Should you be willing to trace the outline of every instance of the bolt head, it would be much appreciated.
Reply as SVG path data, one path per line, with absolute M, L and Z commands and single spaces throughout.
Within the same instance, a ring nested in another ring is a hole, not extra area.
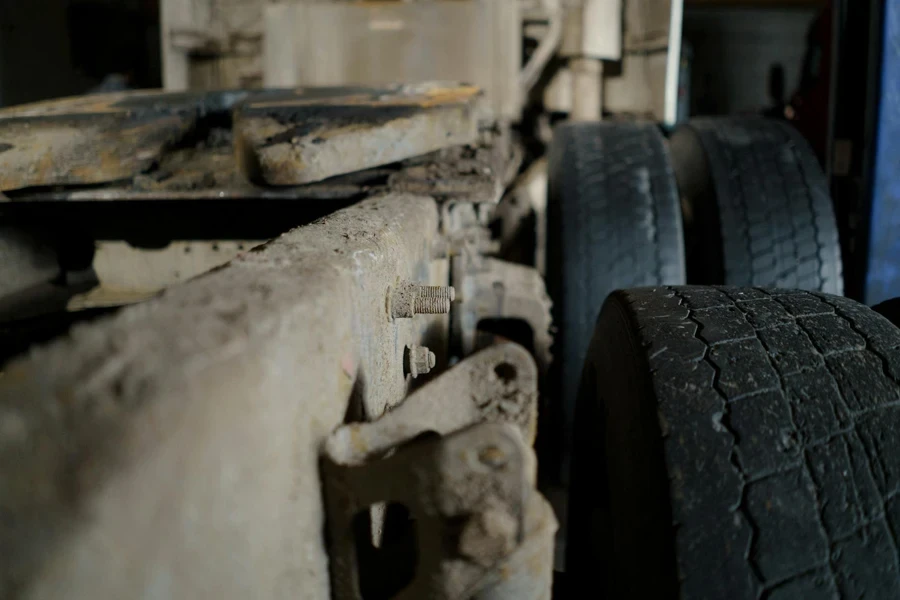
M 412 318 L 415 314 L 416 285 L 407 282 L 402 282 L 394 288 L 388 288 L 387 301 L 388 312 L 392 320 L 393 319 Z
M 435 354 L 426 347 L 414 345 L 407 347 L 405 364 L 407 373 L 414 379 L 421 374 L 426 374 L 430 372 L 436 364 L 436 359 Z

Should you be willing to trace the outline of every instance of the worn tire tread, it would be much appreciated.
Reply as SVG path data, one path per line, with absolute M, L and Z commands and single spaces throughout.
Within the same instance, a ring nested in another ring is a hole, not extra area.
M 837 227 L 826 178 L 808 144 L 794 128 L 779 121 L 757 117 L 695 118 L 679 132 L 697 135 L 703 150 L 716 203 L 721 230 L 724 277 L 723 281 L 697 281 L 704 284 L 776 286 L 837 294 L 843 294 L 842 266 Z
M 635 345 L 643 349 L 646 371 L 655 401 L 669 490 L 672 528 L 648 543 L 671 543 L 676 561 L 678 594 L 683 598 L 819 598 L 900 597 L 900 555 L 897 542 L 900 531 L 900 331 L 880 315 L 850 300 L 820 293 L 759 289 L 686 287 L 617 291 L 601 312 L 601 323 L 615 309 L 627 315 Z M 580 506 L 569 517 L 577 521 Z
M 563 430 L 570 430 L 580 372 L 600 305 L 610 292 L 625 287 L 685 283 L 686 277 L 680 204 L 677 186 L 661 133 L 654 124 L 618 123 L 573 123 L 557 126 L 549 155 L 548 257 L 547 280 L 554 306 L 554 318 L 558 331 L 554 348 L 555 376 L 563 402 Z

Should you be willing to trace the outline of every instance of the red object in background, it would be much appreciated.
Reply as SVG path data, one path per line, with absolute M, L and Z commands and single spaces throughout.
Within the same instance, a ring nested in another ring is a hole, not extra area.
M 807 49 L 799 87 L 785 110 L 785 115 L 811 144 L 820 161 L 824 166 L 828 146 L 832 48 L 832 28 L 833 16 L 832 3 L 830 0 L 810 27 L 807 39 Z

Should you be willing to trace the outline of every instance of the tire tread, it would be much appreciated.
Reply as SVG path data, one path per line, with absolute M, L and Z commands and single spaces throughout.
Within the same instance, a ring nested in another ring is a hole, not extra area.
M 705 154 L 716 197 L 723 240 L 724 282 L 698 282 L 787 287 L 838 294 L 843 293 L 842 270 L 838 232 L 826 179 L 806 141 L 789 125 L 762 117 L 696 118 L 687 127 L 697 135 Z M 764 255 L 771 260 L 756 260 Z
M 847 299 L 809 291 L 764 289 L 669 287 L 619 291 L 608 302 L 625 306 L 636 341 L 643 348 L 657 407 L 664 459 L 669 476 L 674 545 L 682 598 L 780 598 L 900 597 L 900 554 L 897 541 L 900 530 L 900 329 L 870 309 Z
M 575 123 L 559 125 L 555 130 L 549 157 L 548 257 L 548 286 L 554 302 L 554 319 L 559 330 L 554 348 L 556 376 L 563 412 L 559 433 L 571 430 L 578 380 L 599 310 L 607 295 L 616 289 L 640 286 L 684 283 L 686 279 L 680 199 L 662 135 L 656 125 L 631 123 Z

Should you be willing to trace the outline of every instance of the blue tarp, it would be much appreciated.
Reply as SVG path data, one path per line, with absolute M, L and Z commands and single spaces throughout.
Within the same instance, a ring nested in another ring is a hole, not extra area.
M 881 73 L 882 77 L 879 106 L 871 217 L 868 264 L 865 285 L 865 301 L 869 306 L 894 297 L 900 297 L 900 0 L 886 0 L 883 23 L 884 31 Z

